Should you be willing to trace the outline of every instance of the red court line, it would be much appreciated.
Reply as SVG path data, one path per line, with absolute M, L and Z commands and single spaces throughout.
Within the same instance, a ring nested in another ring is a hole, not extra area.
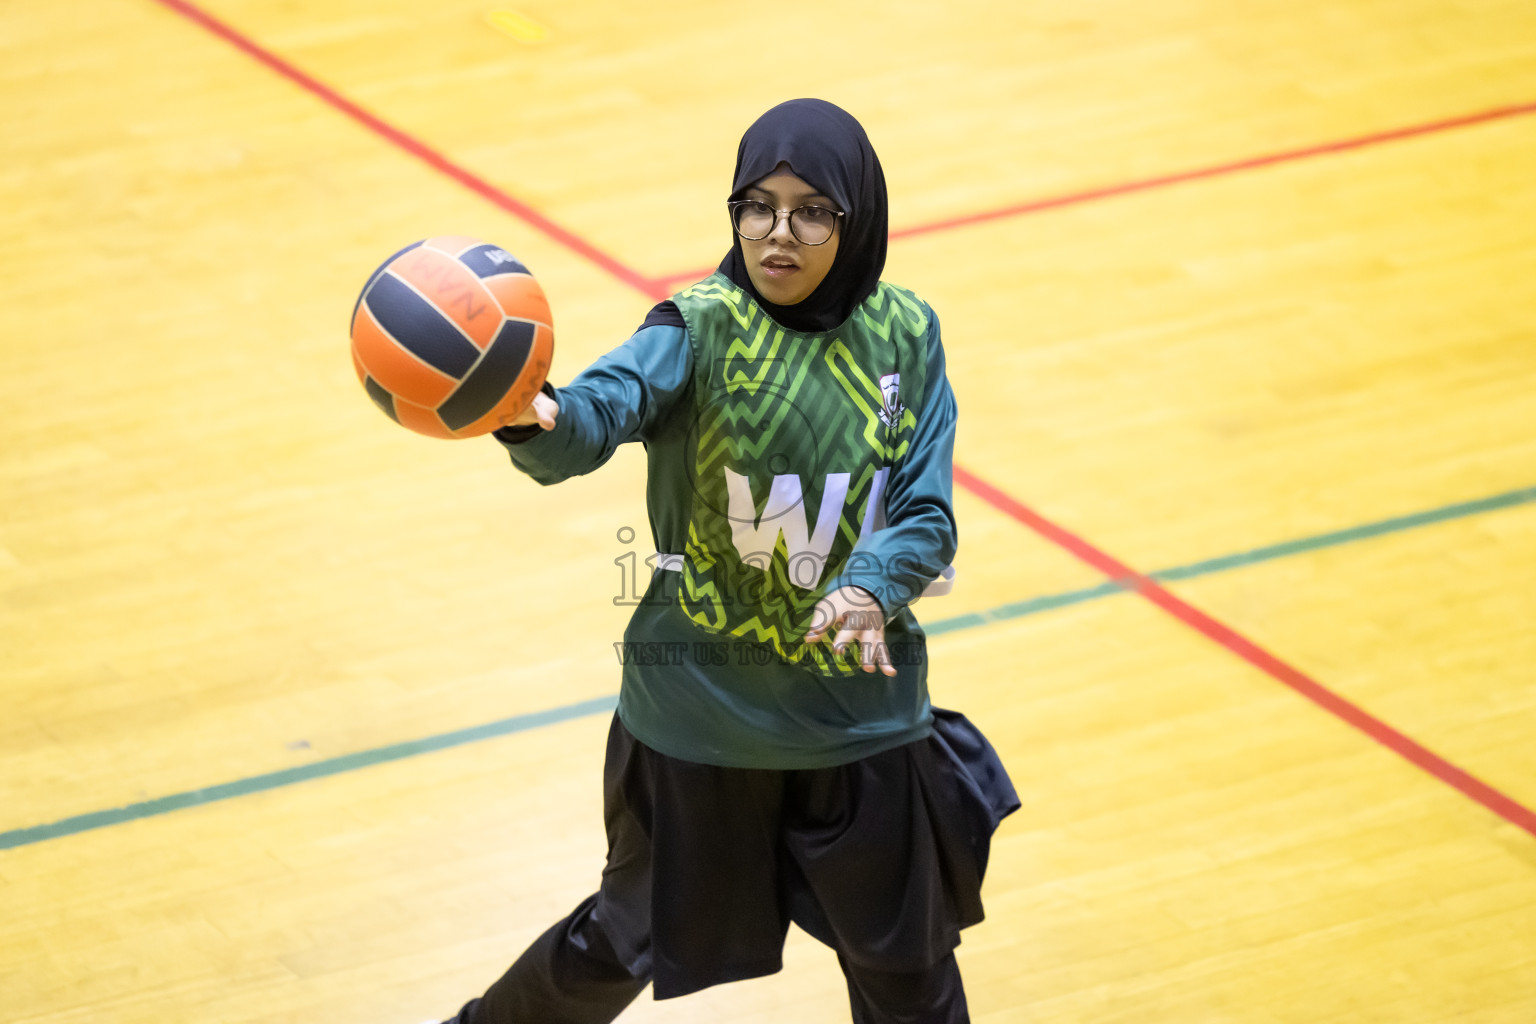
M 954 481 L 1114 580 L 1121 582 L 1159 607 L 1343 721 L 1526 832 L 1536 837 L 1536 813 L 1436 754 L 1225 625 L 1169 592 L 1166 588 L 1032 510 L 1000 490 L 956 465 L 954 469 Z
M 1392 141 L 1423 136 L 1488 122 L 1536 113 L 1536 102 L 1497 108 L 1449 118 L 1186 171 L 1023 203 L 995 210 L 957 217 L 891 232 L 891 239 L 906 238 L 1056 208 L 1192 181 L 1212 178 L 1248 170 L 1364 148 Z
M 650 278 L 607 254 L 504 191 L 458 165 L 414 137 L 389 124 L 186 0 L 155 0 L 162 5 L 201 26 L 403 150 L 411 154 L 653 299 L 667 298 L 673 284 L 706 276 L 713 267 Z M 1334 153 L 1534 113 L 1536 102 L 1508 106 L 1182 172 L 1018 204 L 892 231 L 889 238 L 897 240 L 1060 207 Z
M 214 17 L 185 0 L 156 0 L 162 5 L 194 22 L 403 150 L 541 232 L 644 294 L 657 298 L 666 298 L 670 290 L 614 258 L 541 214 L 536 210 L 455 163 L 414 137 L 391 125 Z
M 1450 118 L 1179 172 L 1031 201 L 891 231 L 889 238 L 894 241 L 1098 200 L 1193 181 L 1218 177 L 1249 170 L 1359 149 L 1390 142 L 1536 113 L 1536 102 L 1491 109 Z M 711 272 L 711 268 L 670 274 L 654 279 L 664 287 L 698 279 Z
M 953 479 L 961 485 L 1112 578 L 1124 581 L 1152 602 L 1367 735 L 1536 837 L 1536 814 L 1372 716 L 1160 586 L 956 465 Z M 689 275 L 648 278 L 581 239 L 515 198 L 459 166 L 413 137 L 388 124 L 185 0 L 156 1 L 193 21 L 412 155 L 537 229 L 649 297 L 665 298 L 668 284 Z M 906 237 L 1131 192 L 1410 137 L 1535 112 L 1534 102 L 1233 163 L 1030 203 L 894 232 L 892 238 Z

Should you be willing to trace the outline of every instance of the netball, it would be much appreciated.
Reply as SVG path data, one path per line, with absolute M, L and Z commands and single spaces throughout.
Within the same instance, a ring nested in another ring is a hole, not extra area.
M 521 262 L 499 246 L 462 236 L 436 236 L 404 248 L 376 270 L 363 287 L 351 319 L 351 349 L 354 368 L 368 396 L 392 421 L 423 435 L 448 439 L 479 436 L 506 425 L 529 405 L 545 381 L 553 351 L 553 326 L 548 302 L 538 282 Z

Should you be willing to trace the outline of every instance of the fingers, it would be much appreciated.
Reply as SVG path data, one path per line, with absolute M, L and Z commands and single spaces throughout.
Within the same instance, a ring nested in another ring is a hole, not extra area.
M 558 403 L 541 393 L 534 397 L 532 410 L 540 427 L 546 431 L 554 429 L 559 411 Z
M 893 677 L 898 673 L 891 659 L 889 650 L 883 639 L 883 630 L 846 628 L 839 631 L 833 641 L 832 650 L 840 657 L 851 647 L 857 650 L 861 669 L 867 673 L 880 672 L 888 677 Z
M 868 593 L 861 588 L 849 586 L 840 588 L 824 596 L 813 609 L 811 626 L 806 635 L 806 643 L 819 642 L 832 630 L 844 625 L 850 615 L 864 617 L 868 615 L 869 602 L 865 600 Z M 858 628 L 870 628 L 867 621 Z
M 832 649 L 835 655 L 841 656 L 846 652 L 850 645 L 858 644 L 862 650 L 862 637 L 864 631 L 845 628 L 838 631 L 832 643 Z
M 540 393 L 535 395 L 533 401 L 514 417 L 502 425 L 517 427 L 532 426 L 536 425 L 547 431 L 554 429 L 559 411 L 559 406 L 554 400 Z
M 868 601 L 855 599 L 869 595 L 858 588 L 843 588 L 822 599 L 813 610 L 811 626 L 803 640 L 808 645 L 822 642 L 830 633 L 834 634 L 831 646 L 835 655 L 841 658 L 850 647 L 857 647 L 860 666 L 867 673 L 879 671 L 890 678 L 898 674 L 884 641 L 883 624 L 877 616 L 872 622 Z
M 813 644 L 821 642 L 830 630 L 840 626 L 847 609 L 839 610 L 831 595 L 820 600 L 812 612 L 812 624 L 805 637 L 805 644 Z

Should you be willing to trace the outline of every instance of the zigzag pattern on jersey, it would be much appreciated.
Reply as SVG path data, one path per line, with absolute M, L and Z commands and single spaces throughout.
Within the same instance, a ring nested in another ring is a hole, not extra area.
M 728 335 L 698 349 L 698 356 L 725 351 L 716 357 L 696 360 L 703 372 L 696 394 L 708 397 L 699 412 L 695 456 L 696 509 L 689 530 L 680 599 L 691 619 L 710 631 L 749 638 L 772 647 L 782 658 L 797 662 L 807 658 L 833 672 L 822 648 L 806 648 L 799 640 L 820 593 L 795 587 L 788 574 L 788 551 L 780 534 L 772 551 L 756 552 L 746 562 L 735 549 L 729 530 L 728 498 L 721 485 L 725 468 L 742 471 L 761 484 L 765 473 L 751 473 L 750 467 L 789 469 L 815 459 L 816 434 L 803 403 L 806 377 L 815 367 L 812 337 L 784 330 L 767 317 L 745 293 L 722 279 L 710 279 L 685 291 L 679 298 L 711 301 L 729 314 Z M 820 481 L 812 479 L 803 496 L 808 507 L 820 508 Z M 729 606 L 754 608 L 755 614 L 728 616 Z M 847 555 L 834 547 L 828 561 L 839 563 Z M 715 521 L 701 528 L 702 512 Z M 803 507 L 790 514 L 806 514 Z
M 885 400 L 877 379 L 871 379 L 846 345 L 839 340 L 830 346 L 823 357 L 827 370 L 852 401 L 849 428 L 838 436 L 847 438 L 857 431 L 860 441 L 879 454 L 880 463 L 892 466 L 906 454 L 916 423 L 915 414 L 905 405 L 895 426 L 889 428 L 881 418 Z M 896 352 L 895 371 L 902 375 L 902 393 L 914 397 L 914 404 L 919 404 L 926 393 L 926 358 L 921 346 L 913 346 L 916 352 L 903 352 L 902 342 L 925 337 L 930 323 L 925 306 L 912 292 L 882 281 L 874 294 L 855 311 L 855 318 Z M 866 494 L 877 467 L 869 464 L 861 478 L 850 483 L 850 502 L 856 489 L 859 493 L 858 508 L 862 510 L 867 502 Z M 862 520 L 853 524 L 849 543 L 856 541 Z M 847 529 L 849 525 L 845 518 L 839 527 Z
M 916 418 L 906 409 L 894 429 L 879 418 L 884 403 L 877 378 L 900 369 L 902 394 L 918 406 L 923 393 L 923 341 L 928 324 L 925 308 L 910 292 L 883 283 L 834 337 L 790 332 L 773 321 L 740 289 L 718 273 L 673 297 L 687 322 L 695 356 L 696 440 L 694 446 L 694 502 L 678 600 L 691 619 L 707 631 L 757 640 L 791 663 L 809 662 L 824 675 L 848 675 L 858 671 L 856 657 L 832 658 L 824 645 L 807 648 L 801 641 L 823 586 L 801 587 L 794 582 L 783 533 L 776 532 L 773 551 L 738 553 L 730 524 L 726 469 L 748 477 L 756 516 L 760 516 L 774 476 L 798 474 L 804 503 L 786 514 L 803 516 L 814 529 L 827 472 L 849 472 L 849 486 L 820 581 L 830 580 L 840 572 L 859 535 L 877 472 L 906 453 Z

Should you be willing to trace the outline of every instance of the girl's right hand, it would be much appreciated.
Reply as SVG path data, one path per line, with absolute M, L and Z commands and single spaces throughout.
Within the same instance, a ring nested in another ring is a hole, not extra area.
M 553 399 L 541 391 L 535 396 L 531 405 L 510 422 L 507 426 L 539 426 L 546 431 L 554 429 L 559 407 Z

